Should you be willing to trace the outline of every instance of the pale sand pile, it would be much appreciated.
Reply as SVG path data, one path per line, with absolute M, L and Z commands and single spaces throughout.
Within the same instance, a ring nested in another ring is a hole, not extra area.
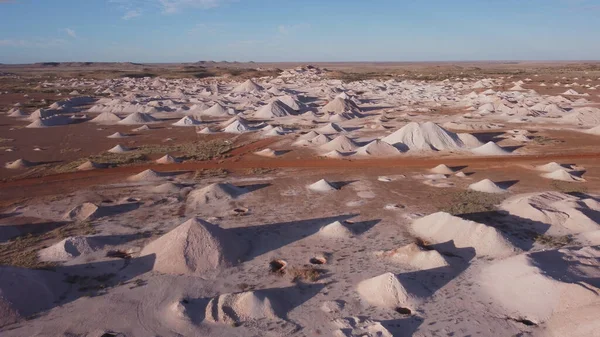
M 445 267 L 449 265 L 442 255 L 438 252 L 434 250 L 427 250 L 414 243 L 412 243 L 396 249 L 378 252 L 375 254 L 380 257 L 385 258 L 392 262 L 409 268 L 415 270 L 424 270 Z
M 150 188 L 150 192 L 160 194 L 175 194 L 180 192 L 182 188 L 178 185 L 171 182 L 168 182 L 163 184 Z
M 458 172 L 454 175 L 457 177 L 462 178 L 467 178 L 467 176 L 464 172 L 460 171 L 462 172 Z
M 208 127 L 206 127 L 196 133 L 200 134 L 214 134 L 215 132 Z
M 35 164 L 24 159 L 17 159 L 17 160 L 10 162 L 9 162 L 5 164 L 5 168 L 10 169 L 23 169 L 31 167 L 35 165 Z
M 342 127 L 335 123 L 330 123 L 316 130 L 318 132 L 324 135 L 328 135 L 337 133 L 341 132 L 345 132 L 345 131 Z
M 282 117 L 290 116 L 295 114 L 295 110 L 279 100 L 275 100 L 257 110 L 254 114 L 254 118 L 268 119 Z
M 400 144 L 405 146 L 411 150 L 436 150 L 440 151 L 445 150 L 460 149 L 465 146 L 457 134 L 449 131 L 432 122 L 419 123 L 411 122 L 397 131 L 381 140 L 392 145 Z
M 590 129 L 586 130 L 586 134 L 587 133 L 595 135 L 600 135 L 600 125 L 597 126 Z
M 8 114 L 9 117 L 13 117 L 20 118 L 28 116 L 26 112 L 25 112 L 21 109 L 16 109 Z
M 140 127 L 133 129 L 131 130 L 136 132 L 143 131 L 147 131 L 152 129 L 147 125 L 146 126 L 145 124 Z
M 117 123 L 115 124 L 126 125 L 132 125 L 143 124 L 154 123 L 158 122 L 157 120 L 150 115 L 145 113 L 135 112 L 128 116 Z
M 217 202 L 226 202 L 237 198 L 248 191 L 228 183 L 216 183 L 207 186 L 200 189 L 196 189 L 190 192 L 187 198 L 187 207 L 191 209 L 195 209 L 202 206 Z
M 77 167 L 78 170 L 83 171 L 97 169 L 106 167 L 107 166 L 103 164 L 99 164 L 89 160 L 85 162 Z
M 237 119 L 223 129 L 223 132 L 230 133 L 243 133 L 251 130 L 248 124 L 241 119 Z
M 312 145 L 318 146 L 323 145 L 331 141 L 331 138 L 325 135 L 322 134 L 315 137 L 309 141 L 309 144 Z
M 350 155 L 346 153 L 342 153 L 336 150 L 333 150 L 333 151 L 323 154 L 322 157 L 324 157 L 332 159 L 341 159 L 346 157 Z
M 374 140 L 366 145 L 361 147 L 356 150 L 356 156 L 382 157 L 386 157 L 395 156 L 401 154 L 399 150 L 393 146 L 389 144 L 379 140 Z
M 557 170 L 564 169 L 570 169 L 570 168 L 564 165 L 554 162 L 550 162 L 550 163 L 538 166 L 535 167 L 536 170 L 546 172 L 553 172 Z
M 287 106 L 296 111 L 300 111 L 304 106 L 304 104 L 299 101 L 295 98 L 289 95 L 284 95 L 276 98 Z
M 248 79 L 248 80 L 234 88 L 231 92 L 240 93 L 246 93 L 260 91 L 264 90 L 264 88 L 256 83 L 250 79 Z
M 153 181 L 163 179 L 164 175 L 151 169 L 148 169 L 135 175 L 129 177 L 127 180 L 135 182 Z
M 334 191 L 338 189 L 331 185 L 331 183 L 324 179 L 322 179 L 312 184 L 307 186 L 308 189 L 312 191 L 321 192 L 325 192 Z
M 556 170 L 552 172 L 546 173 L 541 174 L 540 176 L 548 179 L 563 181 L 572 182 L 583 182 L 586 180 L 582 178 L 574 175 L 573 175 L 563 168 Z
M 472 149 L 471 152 L 478 155 L 489 156 L 496 156 L 507 155 L 511 153 L 507 151 L 502 148 L 495 143 L 491 141 L 479 147 Z
M 112 153 L 120 153 L 129 152 L 130 150 L 130 149 L 126 147 L 119 144 L 115 146 L 107 151 L 107 152 Z
M 106 137 L 108 138 L 115 139 L 125 138 L 129 137 L 127 135 L 123 134 L 120 132 L 116 132 L 112 134 Z
M 272 158 L 277 157 L 277 152 L 269 148 L 265 148 L 265 149 L 253 153 L 259 156 Z
M 54 306 L 60 295 L 63 294 L 67 287 L 61 276 L 56 273 L 50 271 L 27 269 L 8 266 L 0 266 L 0 327 L 17 322 L 30 317 L 34 314 L 49 309 Z
M 98 206 L 92 203 L 87 202 L 77 206 L 65 213 L 63 217 L 64 219 L 76 221 L 77 220 L 79 221 L 92 220 L 99 216 L 100 212 Z
M 339 97 L 337 97 L 324 106 L 322 109 L 325 112 L 329 112 L 339 114 L 346 112 L 360 112 L 360 109 L 353 101 Z
M 299 140 L 307 140 L 309 141 L 320 135 L 320 134 L 316 132 L 313 130 L 312 130 L 307 133 L 302 135 L 297 138 Z
M 407 308 L 414 312 L 418 306 L 420 301 L 416 297 L 411 295 L 394 274 L 388 272 L 384 274 L 362 281 L 358 284 L 356 290 L 363 301 L 373 306 L 391 309 L 402 308 Z
M 507 190 L 504 189 L 500 187 L 492 181 L 488 179 L 484 179 L 476 183 L 474 183 L 468 186 L 468 189 L 480 192 L 496 194 L 507 193 Z
M 330 238 L 343 239 L 350 238 L 355 234 L 351 230 L 338 221 L 332 223 L 322 227 L 319 231 L 319 235 L 325 237 Z
M 600 276 L 600 251 L 595 247 L 586 247 L 579 249 L 565 249 L 520 255 L 496 262 L 484 269 L 478 279 L 483 294 L 486 298 L 490 298 L 495 306 L 502 311 L 498 314 L 516 319 L 526 319 L 536 324 L 548 323 L 546 327 L 549 336 L 595 336 L 600 326 L 597 316 L 600 312 L 600 290 L 595 285 Z M 580 318 L 589 316 L 596 317 L 589 321 Z M 552 329 L 557 329 L 566 333 L 560 334 Z
M 477 138 L 473 135 L 468 133 L 459 133 L 457 134 L 459 138 L 462 142 L 463 142 L 465 146 L 469 148 L 473 148 L 478 147 L 483 145 L 483 143 Z
M 216 117 L 220 117 L 229 116 L 229 111 L 224 106 L 219 103 L 215 103 L 212 107 L 201 112 L 201 115 Z
M 121 121 L 121 118 L 115 114 L 107 111 L 108 112 L 103 112 L 90 121 L 91 122 L 101 124 L 106 124 L 108 125 L 115 124 Z
M 174 123 L 171 124 L 174 126 L 178 126 L 185 127 L 196 126 L 202 124 L 201 122 L 189 116 L 185 116 L 178 121 Z
M 437 166 L 429 170 L 429 171 L 433 173 L 440 174 L 449 175 L 454 174 L 454 170 L 444 164 L 441 164 Z
M 225 324 L 229 325 L 258 320 L 277 320 L 281 319 L 277 315 L 272 305 L 271 300 L 259 292 L 254 292 L 250 291 L 241 293 L 229 294 L 223 294 L 211 299 L 206 307 L 205 318 L 208 322 Z
M 516 250 L 504 237 L 501 233 L 494 228 L 489 226 L 460 218 L 444 212 L 438 212 L 419 219 L 413 222 L 411 227 L 416 236 L 429 242 L 437 244 L 447 243 L 449 241 L 453 241 L 455 247 L 442 245 L 437 249 L 443 252 L 447 252 L 461 256 L 468 255 L 467 249 L 463 254 L 460 249 L 467 248 L 474 248 L 476 256 L 499 257 L 506 257 L 514 254 Z
M 162 157 L 156 160 L 155 162 L 159 164 L 170 164 L 177 163 L 180 161 L 168 154 L 167 154 Z
M 61 262 L 68 261 L 78 256 L 92 253 L 102 247 L 92 238 L 84 236 L 76 236 L 67 238 L 47 248 L 43 249 L 38 252 L 38 256 L 41 261 L 50 262 Z
M 512 215 L 542 223 L 537 231 L 543 234 L 552 235 L 564 235 L 595 231 L 600 229 L 600 224 L 596 221 L 599 220 L 592 215 L 600 211 L 600 203 L 591 197 L 579 197 L 563 193 L 551 191 L 552 192 L 531 193 L 515 196 L 504 201 L 500 206 L 501 209 L 507 211 Z
M 343 318 L 337 318 L 331 323 L 338 329 L 332 332 L 332 336 L 339 337 L 369 337 L 373 336 L 380 337 L 394 337 L 394 335 L 387 329 L 383 326 L 381 322 L 374 321 L 365 317 L 347 317 Z
M 340 152 L 349 152 L 353 151 L 358 147 L 356 143 L 352 140 L 344 135 L 340 135 L 335 138 L 329 142 L 320 146 L 319 149 L 327 152 L 336 150 Z
M 26 128 L 43 128 L 56 126 L 67 125 L 73 122 L 73 120 L 71 117 L 64 115 L 55 115 L 50 117 L 39 119 L 35 119 L 33 122 L 26 126 Z
M 175 274 L 198 275 L 209 271 L 235 265 L 248 249 L 247 243 L 229 231 L 200 219 L 193 218 L 187 221 L 145 246 L 141 252 L 140 256 L 155 255 L 153 270 L 168 274 Z

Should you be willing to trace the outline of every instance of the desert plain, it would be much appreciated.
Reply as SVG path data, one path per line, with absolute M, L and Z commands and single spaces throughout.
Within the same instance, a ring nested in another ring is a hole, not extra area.
M 89 63 L 44 63 L 28 65 L 0 65 L 0 334 L 4 336 L 471 336 L 600 336 L 600 62 L 329 63 L 299 64 L 200 62 L 185 64 Z

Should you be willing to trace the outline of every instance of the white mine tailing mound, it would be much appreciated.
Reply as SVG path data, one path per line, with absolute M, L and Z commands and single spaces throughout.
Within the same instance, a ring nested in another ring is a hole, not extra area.
M 484 179 L 476 183 L 474 183 L 468 186 L 468 189 L 480 192 L 496 194 L 507 193 L 508 191 L 500 187 L 492 181 L 488 179 Z
M 179 161 L 175 158 L 168 154 L 167 154 L 162 157 L 156 160 L 155 162 L 159 164 L 169 164 L 178 163 Z
M 21 109 L 16 109 L 8 114 L 9 117 L 14 117 L 19 118 L 29 116 Z
M 444 164 L 441 164 L 437 166 L 431 169 L 430 168 L 430 172 L 438 174 L 442 174 L 447 175 L 454 174 L 454 170 Z
M 232 200 L 246 193 L 248 191 L 228 183 L 215 183 L 202 188 L 191 191 L 187 198 L 187 206 L 192 209 L 216 202 L 224 202 Z
M 444 212 L 438 212 L 419 219 L 413 222 L 411 227 L 416 236 L 435 244 L 446 243 L 453 240 L 456 250 L 450 247 L 448 253 L 459 255 L 469 254 L 460 252 L 460 248 L 474 248 L 476 256 L 499 257 L 504 257 L 509 256 L 515 253 L 516 249 L 505 239 L 501 233 L 494 228 L 489 226 L 460 218 Z M 439 249 L 447 249 L 445 246 Z
M 126 147 L 119 144 L 115 146 L 107 151 L 107 152 L 112 153 L 122 153 L 130 151 L 130 149 Z
M 362 281 L 358 284 L 356 289 L 361 299 L 370 305 L 383 308 L 394 309 L 401 307 L 410 309 L 411 311 L 415 311 L 420 301 L 415 297 L 411 295 L 394 274 L 388 272 L 384 274 Z
M 6 266 L 0 266 L 0 328 L 10 324 L 15 323 L 29 317 L 34 314 L 48 309 L 56 305 L 55 302 L 58 298 L 67 288 L 63 277 L 54 272 L 42 270 L 36 270 Z
M 553 172 L 560 169 L 568 169 L 568 167 L 567 167 L 555 162 L 550 162 L 550 163 L 542 165 L 536 166 L 535 169 L 539 171 L 546 172 Z
M 466 147 L 471 148 L 479 147 L 483 145 L 483 143 L 477 139 L 474 135 L 467 133 L 461 133 L 457 134 L 459 138 L 463 143 Z
M 5 164 L 5 168 L 10 169 L 23 169 L 28 168 L 34 166 L 34 164 L 24 159 L 17 159 L 17 160 L 10 162 L 9 162 Z
M 179 185 L 169 182 L 153 187 L 149 190 L 153 193 L 166 194 L 171 194 L 178 193 L 182 189 Z
M 332 332 L 331 336 L 340 337 L 365 337 L 369 336 L 386 337 L 395 337 L 387 328 L 383 326 L 381 322 L 375 321 L 362 316 L 363 317 L 347 317 L 334 319 L 332 322 L 334 326 L 339 329 Z
M 325 135 L 321 134 L 322 135 L 319 135 L 310 140 L 309 144 L 312 145 L 317 146 L 324 145 L 330 142 L 331 140 L 331 138 Z
M 297 111 L 301 110 L 304 106 L 304 104 L 303 104 L 295 98 L 291 96 L 287 95 L 284 95 L 276 98 L 287 106 L 296 111 Z
M 215 103 L 212 107 L 201 112 L 201 115 L 216 117 L 222 117 L 229 116 L 229 111 L 223 106 L 219 103 Z
M 134 129 L 131 131 L 137 131 L 135 132 L 142 131 L 147 131 L 152 129 L 147 125 L 141 125 L 143 126 Z
M 331 151 L 336 150 L 340 152 L 349 152 L 353 151 L 357 148 L 357 144 L 353 141 L 344 135 L 340 135 L 335 138 L 329 142 L 320 146 L 319 149 L 327 152 Z
M 307 186 L 308 189 L 313 191 L 320 192 L 325 192 L 338 190 L 333 186 L 327 180 L 323 179 L 320 180 L 312 184 Z
M 215 132 L 208 127 L 206 127 L 196 133 L 200 134 L 214 134 Z
M 414 243 L 412 243 L 405 246 L 395 249 L 387 251 L 378 252 L 377 256 L 390 260 L 391 262 L 406 266 L 415 270 L 424 270 L 445 267 L 450 265 L 448 263 L 440 253 L 434 250 L 427 250 Z
M 101 124 L 105 124 L 109 125 L 111 124 L 115 124 L 121 121 L 121 118 L 115 114 L 110 112 L 103 112 L 90 121 L 91 122 Z
M 325 237 L 330 238 L 343 239 L 350 238 L 355 234 L 351 230 L 338 221 L 336 221 L 323 227 L 318 231 L 319 235 Z
M 333 150 L 333 151 L 323 154 L 322 157 L 324 157 L 334 159 L 340 159 L 344 158 L 349 155 L 348 154 L 344 154 L 336 150 Z
M 153 123 L 157 122 L 157 120 L 149 114 L 137 112 L 134 112 L 122 120 L 117 123 L 117 124 L 124 125 L 131 125 L 144 124 Z
M 455 176 L 461 178 L 467 178 L 467 175 L 463 172 L 462 171 L 457 173 L 456 172 Z
M 257 320 L 279 320 L 269 298 L 259 293 L 250 291 L 246 292 L 231 294 L 223 294 L 211 299 L 206 307 L 205 318 L 208 322 L 225 324 L 229 325 Z
M 489 142 L 479 147 L 475 148 L 471 150 L 474 154 L 486 156 L 498 156 L 511 154 L 509 152 L 503 149 L 495 143 L 491 141 L 489 141 Z
M 392 145 L 403 144 L 411 150 L 436 150 L 440 151 L 445 150 L 459 149 L 464 147 L 463 143 L 460 139 L 457 134 L 446 130 L 436 124 L 431 122 L 427 122 L 420 124 L 413 122 L 403 127 L 399 130 L 382 139 L 383 141 Z
M 257 110 L 254 114 L 254 118 L 259 118 L 268 119 L 282 117 L 290 116 L 295 114 L 295 111 L 284 103 L 278 100 L 275 100 Z
M 129 181 L 137 182 L 152 181 L 158 180 L 163 178 L 162 174 L 151 169 L 148 169 L 141 172 L 128 178 Z
M 174 126 L 184 126 L 182 127 L 191 126 L 196 126 L 201 124 L 202 123 L 193 118 L 189 116 L 185 116 L 178 121 L 172 124 Z
M 586 198 L 574 196 L 558 192 L 545 192 L 541 193 L 532 193 L 515 196 L 504 201 L 500 206 L 501 209 L 507 211 L 512 215 L 539 222 L 544 225 L 540 228 L 541 234 L 554 235 L 567 235 L 600 230 L 600 225 L 588 214 L 593 214 L 600 211 L 600 205 L 594 198 Z
M 128 136 L 119 132 L 116 132 L 108 136 L 107 137 L 107 138 L 116 139 L 124 138 L 128 137 Z
M 103 168 L 106 166 L 101 164 L 99 164 L 91 161 L 87 161 L 77 167 L 78 170 L 83 171 L 96 169 Z
M 341 127 L 335 123 L 330 123 L 316 130 L 318 132 L 324 135 L 328 135 L 337 133 L 341 132 L 345 132 L 345 130 Z
M 313 130 L 312 130 L 307 133 L 298 137 L 297 139 L 300 140 L 311 140 L 320 135 L 320 134 L 316 132 Z
M 264 88 L 253 81 L 250 79 L 239 85 L 232 90 L 232 92 L 239 93 L 245 93 L 258 91 L 262 91 Z
M 386 157 L 395 156 L 401 154 L 399 150 L 393 146 L 380 140 L 374 140 L 368 144 L 357 149 L 355 155 L 360 156 L 382 157 Z
M 243 133 L 251 130 L 248 124 L 242 119 L 237 119 L 223 129 L 224 132 L 229 133 Z
M 198 275 L 209 271 L 234 265 L 244 254 L 248 250 L 247 242 L 241 240 L 234 234 L 226 230 L 202 220 L 193 218 L 187 221 L 145 246 L 141 252 L 140 256 L 156 254 L 153 270 L 168 274 Z
M 600 326 L 597 316 L 600 312 L 600 289 L 589 283 L 572 281 L 570 275 L 576 275 L 575 278 L 596 279 L 600 278 L 600 251 L 595 247 L 586 247 L 579 249 L 563 249 L 556 251 L 546 251 L 520 255 L 496 262 L 484 269 L 476 280 L 481 286 L 482 295 L 491 299 L 494 306 L 502 311 L 501 315 L 517 319 L 527 319 L 539 325 L 545 323 L 547 329 L 557 328 L 566 332 L 559 335 L 550 330 L 548 336 L 595 336 Z M 556 268 L 565 271 L 554 276 Z M 593 316 L 590 322 L 580 318 Z M 552 322 L 563 322 L 563 326 L 557 326 Z
M 71 117 L 64 115 L 55 115 L 50 117 L 39 119 L 34 120 L 33 122 L 26 126 L 26 128 L 43 128 L 56 126 L 67 125 L 73 122 L 73 120 Z
M 70 260 L 81 255 L 91 254 L 101 248 L 93 239 L 85 236 L 76 236 L 67 238 L 47 248 L 43 249 L 38 252 L 38 256 L 41 261 L 50 262 L 62 262 Z
M 337 97 L 322 108 L 323 112 L 330 112 L 338 114 L 346 112 L 360 112 L 360 109 L 355 103 L 348 99 Z
M 600 135 L 600 125 L 597 126 L 590 129 L 586 130 L 586 133 L 596 135 Z
M 562 168 L 556 170 L 552 172 L 546 173 L 541 174 L 541 178 L 542 177 L 555 180 L 571 182 L 583 182 L 586 180 L 584 179 L 576 176 L 569 173 L 566 169 Z
M 273 158 L 277 156 L 277 152 L 269 148 L 265 148 L 265 149 L 255 152 L 255 154 L 259 156 Z
M 99 216 L 99 207 L 92 203 L 87 202 L 75 207 L 64 214 L 63 218 L 67 220 L 80 220 L 78 221 L 92 220 Z

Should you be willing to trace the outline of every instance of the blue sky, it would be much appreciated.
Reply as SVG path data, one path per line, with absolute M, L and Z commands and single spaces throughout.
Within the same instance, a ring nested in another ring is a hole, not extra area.
M 287 0 L 0 0 L 0 63 L 25 63 L 47 61 L 122 61 L 145 62 L 194 62 L 200 60 L 259 61 L 408 61 L 477 60 L 600 60 L 600 0 Z

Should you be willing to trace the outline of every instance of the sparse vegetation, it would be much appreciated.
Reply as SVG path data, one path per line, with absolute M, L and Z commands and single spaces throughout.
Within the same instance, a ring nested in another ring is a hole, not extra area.
M 476 213 L 489 212 L 497 210 L 496 206 L 502 202 L 507 196 L 500 194 L 492 194 L 468 190 L 455 193 L 451 198 L 450 205 L 441 208 L 440 210 L 454 215 L 459 215 Z
M 580 183 L 553 180 L 550 185 L 555 190 L 563 193 L 570 194 L 577 194 L 579 193 L 584 194 L 588 193 L 588 188 L 584 185 Z
M 543 245 L 555 248 L 558 248 L 563 247 L 570 244 L 574 241 L 572 237 L 570 236 L 553 236 L 542 234 L 538 234 L 534 239 L 535 242 Z
M 65 224 L 56 224 L 58 227 L 44 233 L 32 233 L 20 236 L 0 246 L 0 265 L 8 265 L 27 268 L 50 268 L 54 264 L 38 261 L 37 252 L 47 244 L 51 244 L 68 237 L 78 235 L 90 235 L 95 233 L 94 227 L 88 222 L 74 222 Z
M 293 282 L 306 281 L 311 282 L 315 282 L 319 280 L 319 278 L 323 275 L 325 271 L 323 269 L 319 269 L 312 266 L 305 266 L 301 267 L 296 267 L 290 268 L 288 272 L 291 277 Z

